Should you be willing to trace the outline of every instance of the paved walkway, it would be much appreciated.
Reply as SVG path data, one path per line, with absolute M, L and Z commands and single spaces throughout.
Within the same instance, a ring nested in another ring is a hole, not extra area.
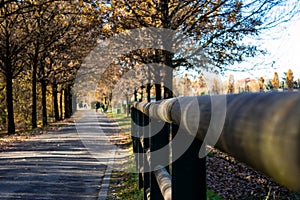
M 103 115 L 90 111 L 80 111 L 75 114 L 75 123 L 62 128 L 62 129 L 32 138 L 24 142 L 15 144 L 12 148 L 0 153 L 0 200 L 31 199 L 48 200 L 71 199 L 73 200 L 86 199 L 105 199 L 111 170 L 116 159 L 122 160 L 127 157 L 127 152 L 116 152 L 117 148 L 109 141 L 109 135 L 118 134 L 119 130 L 117 125 Z

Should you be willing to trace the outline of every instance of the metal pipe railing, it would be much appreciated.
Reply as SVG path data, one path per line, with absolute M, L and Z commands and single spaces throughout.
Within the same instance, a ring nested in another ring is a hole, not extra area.
M 134 103 L 133 110 L 143 115 L 149 117 L 148 121 L 159 120 L 176 126 L 192 137 L 196 137 L 199 141 L 203 141 L 208 145 L 211 141 L 206 138 L 214 138 L 206 134 L 220 131 L 213 137 L 218 137 L 216 141 L 215 147 L 225 152 L 234 157 L 238 160 L 271 177 L 277 182 L 296 192 L 300 192 L 300 98 L 300 94 L 295 92 L 278 93 L 247 93 L 235 95 L 226 95 L 195 97 L 189 97 L 175 98 L 153 103 Z M 171 131 L 165 130 L 164 133 L 169 135 Z M 151 155 L 157 157 L 154 150 Z M 201 143 L 196 146 L 200 150 Z M 224 120 L 222 124 L 217 119 Z M 151 134 L 151 130 L 146 134 Z M 143 133 L 139 136 L 144 137 Z

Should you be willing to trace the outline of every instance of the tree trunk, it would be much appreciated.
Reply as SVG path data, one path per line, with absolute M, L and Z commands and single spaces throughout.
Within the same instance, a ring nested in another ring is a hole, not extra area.
M 169 59 L 169 61 L 167 61 L 168 65 L 169 66 L 164 68 L 165 72 L 164 83 L 164 95 L 163 93 L 164 97 L 162 98 L 166 99 L 174 97 L 173 96 L 173 73 L 172 62 L 172 58 L 170 58 L 167 54 L 167 59 Z
M 151 102 L 151 92 L 150 94 L 151 86 L 149 82 L 146 86 L 147 100 L 147 102 Z
M 68 107 L 69 111 L 69 116 L 71 117 L 73 114 L 73 98 L 71 90 L 71 85 L 68 85 L 69 96 L 68 94 L 69 101 L 68 99 L 69 105 L 68 103 L 69 109 Z
M 15 129 L 14 116 L 13 99 L 13 90 L 12 75 L 13 74 L 9 73 L 7 74 L 6 75 L 6 97 L 7 109 L 8 115 L 7 119 L 8 125 L 8 134 L 15 134 Z
M 170 28 L 171 23 L 170 22 L 169 7 L 170 0 L 162 0 L 161 3 L 162 19 L 162 24 L 163 28 Z
M 71 94 L 72 102 L 71 108 L 72 106 L 71 112 L 73 116 L 73 112 L 74 114 L 77 110 L 77 100 L 75 94 L 73 97 L 73 94 Z
M 142 87 L 141 86 L 141 90 L 139 102 L 142 102 L 144 97 L 144 91 Z
M 37 70 L 37 64 L 35 63 L 33 64 L 32 75 L 32 123 L 31 121 L 32 127 L 33 129 L 37 127 L 37 94 L 36 90 L 37 84 L 37 76 L 36 78 Z
M 72 114 L 72 99 L 71 90 L 71 86 L 68 84 L 64 91 L 65 108 L 65 118 L 70 118 Z
M 127 93 L 126 96 L 126 114 L 128 118 L 129 114 L 129 110 L 130 112 L 129 103 L 129 98 Z
M 173 97 L 173 93 L 172 89 L 168 88 L 169 87 L 164 87 L 164 99 L 172 98 Z
M 173 76 L 173 68 L 174 70 L 173 62 L 172 62 L 174 54 L 170 52 L 166 51 L 163 51 L 163 62 L 166 67 L 167 65 L 167 69 L 165 69 L 166 71 L 165 70 L 166 77 L 164 77 L 164 95 L 163 93 L 164 99 L 171 98 L 173 97 L 173 91 L 172 93 L 173 87 L 173 82 L 172 84 Z M 170 4 L 170 0 L 162 0 L 162 15 L 163 17 L 162 22 L 163 28 L 165 28 L 169 29 L 171 25 L 170 8 L 169 9 Z M 163 41 L 163 46 L 165 50 L 170 49 L 172 49 L 171 44 L 172 46 L 171 42 L 167 41 L 164 38 Z M 166 36 L 169 37 L 173 37 L 171 36 Z
M 161 84 L 155 84 L 156 97 L 156 101 L 158 101 L 162 99 L 161 92 Z
M 138 101 L 137 94 L 137 90 L 135 88 L 134 93 L 134 101 L 137 102 Z
M 68 91 L 69 93 L 67 86 L 64 90 L 64 114 L 65 112 L 64 116 L 65 118 L 69 118 L 70 116 L 69 117 L 68 105 L 69 101 L 68 103 Z
M 37 71 L 38 59 L 39 47 L 39 43 L 36 43 L 35 48 L 35 52 L 33 57 L 32 72 L 32 123 L 31 121 L 32 127 L 33 129 L 37 127 L 37 91 L 36 93 L 37 85 Z
M 55 120 L 58 121 L 59 121 L 60 117 L 59 119 L 59 114 L 58 99 L 58 94 L 57 85 L 55 82 L 52 86 L 53 103 L 54 111 Z
M 60 100 L 60 120 L 63 120 L 63 116 L 64 118 L 63 113 L 63 101 L 64 89 L 61 89 Z
M 37 109 L 36 111 L 37 103 L 36 90 L 37 80 L 37 76 L 36 78 L 37 72 L 38 59 L 39 51 L 39 45 L 38 41 L 35 45 L 35 51 L 33 56 L 32 71 L 32 81 L 31 79 L 32 87 L 32 106 L 31 121 L 31 125 L 33 129 L 37 127 Z
M 46 101 L 47 95 L 47 85 L 46 81 L 42 80 L 41 82 L 42 88 L 42 117 L 43 115 L 42 120 L 43 126 L 47 126 L 47 101 L 46 103 L 47 99 Z

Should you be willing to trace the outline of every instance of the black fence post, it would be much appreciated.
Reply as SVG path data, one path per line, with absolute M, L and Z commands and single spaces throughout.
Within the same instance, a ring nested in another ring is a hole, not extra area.
M 199 158 L 199 151 L 202 143 L 199 139 L 194 138 L 183 130 L 176 124 L 172 124 L 172 137 L 174 138 L 177 134 L 181 134 L 182 139 L 178 142 L 172 142 L 172 194 L 172 200 L 180 200 L 184 199 L 193 200 L 206 200 L 206 158 Z M 184 141 L 193 141 L 185 151 L 181 153 L 183 146 Z M 180 155 L 177 154 L 182 154 L 177 160 L 173 160 Z
M 169 163 L 169 146 L 170 130 L 170 125 L 161 120 L 153 119 L 151 117 L 151 123 L 149 127 L 151 136 L 150 139 L 150 161 L 151 159 L 150 166 L 151 174 L 150 195 L 151 193 L 150 199 L 153 200 L 164 200 L 164 198 L 160 190 L 160 188 L 156 179 L 154 171 L 158 169 L 159 165 L 161 169 L 162 165 L 165 165 L 166 170 L 169 171 L 169 167 L 167 164 L 167 167 L 164 163 L 165 162 Z M 167 146 L 166 151 L 162 151 L 159 155 L 153 156 L 153 152 L 163 149 L 162 148 Z
M 141 171 L 143 164 L 143 159 L 142 155 L 143 151 L 143 148 L 141 144 L 140 138 L 139 127 L 140 127 L 142 123 L 141 119 L 139 119 L 138 115 L 138 111 L 137 109 L 132 107 L 131 110 L 131 131 L 133 147 L 133 151 L 135 155 L 136 167 L 136 168 L 138 175 L 139 185 L 139 189 L 143 188 L 143 177 Z
M 140 122 L 139 131 L 140 140 L 142 148 L 142 171 L 143 181 L 144 195 L 144 199 L 146 200 L 150 194 L 150 172 L 149 168 L 150 168 L 147 158 L 146 154 L 149 149 L 149 129 L 145 127 L 149 125 L 149 117 L 141 112 L 142 111 L 138 111 L 138 121 Z

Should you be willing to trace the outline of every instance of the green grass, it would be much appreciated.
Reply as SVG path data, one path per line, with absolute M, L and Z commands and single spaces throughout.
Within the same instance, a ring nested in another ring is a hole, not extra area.
M 138 178 L 137 174 L 131 173 L 114 172 L 114 175 L 111 176 L 115 177 L 118 176 L 122 176 L 123 181 L 121 185 L 116 186 L 114 179 L 111 183 L 111 187 L 112 185 L 113 184 L 117 187 L 113 187 L 115 188 L 114 195 L 119 198 L 117 199 L 124 200 L 142 200 L 143 198 L 143 190 L 138 188 Z M 223 200 L 219 196 L 212 191 L 208 189 L 207 192 L 207 200 Z M 108 198 L 106 199 L 110 200 L 114 199 L 110 194 Z
M 143 199 L 143 191 L 138 188 L 138 177 L 136 173 L 131 173 L 114 171 L 112 174 L 112 178 L 110 184 L 111 189 L 108 193 L 108 200 L 112 200 L 115 197 L 122 200 L 138 200 Z M 119 125 L 123 133 L 123 134 L 127 134 L 130 135 L 130 128 L 131 124 L 130 117 L 128 117 L 124 114 L 106 113 L 106 115 L 116 121 Z M 207 189 L 207 200 L 223 200 L 218 195 L 211 190 Z M 134 167 L 136 166 L 129 166 L 131 165 L 127 166 L 128 170 L 126 171 L 133 171 L 129 169 Z
M 127 117 L 126 114 L 120 114 L 106 113 L 106 117 L 107 116 L 112 119 L 116 121 L 121 129 L 122 129 L 123 132 L 130 134 L 131 122 L 130 116 Z
M 215 193 L 211 190 L 207 189 L 207 200 L 222 200 L 221 197 L 220 197 Z
M 139 200 L 143 199 L 143 192 L 138 187 L 138 179 L 137 174 L 131 173 L 121 172 L 117 171 L 113 171 L 111 176 L 110 187 L 109 191 L 108 192 L 107 200 L 112 200 L 116 199 L 125 200 Z

